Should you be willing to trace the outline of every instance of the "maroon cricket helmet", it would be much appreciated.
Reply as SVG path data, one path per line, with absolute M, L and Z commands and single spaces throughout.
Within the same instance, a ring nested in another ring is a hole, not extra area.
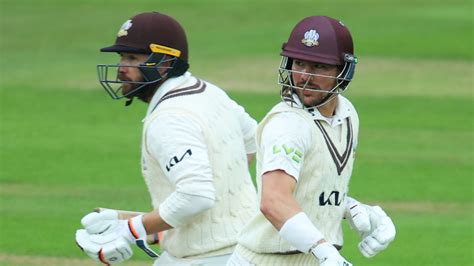
M 149 99 L 150 94 L 154 93 L 164 80 L 173 77 L 177 77 L 183 75 L 189 67 L 188 60 L 188 45 L 185 32 L 181 25 L 173 18 L 167 15 L 156 12 L 139 13 L 126 21 L 119 30 L 114 45 L 100 49 L 100 52 L 133 53 L 150 55 L 145 61 L 136 66 L 126 66 L 129 67 L 136 67 L 142 74 L 144 80 L 138 81 L 121 80 L 117 78 L 113 69 L 118 73 L 119 69 L 122 65 L 118 64 L 98 64 L 97 68 L 99 81 L 103 87 L 113 99 L 120 99 L 126 97 L 129 99 L 125 105 L 129 105 L 132 101 L 133 97 L 138 97 L 141 99 Z M 135 88 L 123 94 L 122 84 L 130 84 Z M 160 69 L 165 69 L 164 74 L 160 73 Z
M 187 63 L 188 59 L 188 45 L 185 32 L 181 25 L 173 18 L 164 14 L 156 12 L 149 12 L 145 13 L 141 13 L 127 20 L 121 27 L 117 34 L 116 40 L 114 45 L 100 49 L 103 52 L 125 52 L 146 54 L 150 54 L 155 51 L 151 50 L 150 45 L 153 44 L 163 47 L 179 51 L 179 58 Z
M 345 64 L 345 59 L 346 54 L 353 55 L 354 51 L 352 38 L 350 32 L 344 24 L 338 20 L 325 16 L 311 16 L 303 19 L 294 27 L 287 42 L 282 45 L 282 50 L 281 55 L 289 58 L 340 66 Z

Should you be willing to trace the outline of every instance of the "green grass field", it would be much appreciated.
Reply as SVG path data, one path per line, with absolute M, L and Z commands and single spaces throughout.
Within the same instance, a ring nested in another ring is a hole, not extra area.
M 374 1 L 272 1 L 268 0 L 192 1 L 118 1 L 0 0 L 0 265 L 96 265 L 74 245 L 74 234 L 83 215 L 98 206 L 149 211 L 151 203 L 140 173 L 139 161 L 142 119 L 147 106 L 137 102 L 126 108 L 106 95 L 96 80 L 95 64 L 116 62 L 117 56 L 101 54 L 97 50 L 112 43 L 116 32 L 123 22 L 135 13 L 154 10 L 170 14 L 180 20 L 189 34 L 191 72 L 223 87 L 258 120 L 279 100 L 276 78 L 280 47 L 296 22 L 304 16 L 321 14 L 341 18 L 352 31 L 359 60 L 356 78 L 346 94 L 358 108 L 361 124 L 357 158 L 351 184 L 351 194 L 362 201 L 383 206 L 393 219 L 397 228 L 397 238 L 387 250 L 371 259 L 364 258 L 357 249 L 358 237 L 346 226 L 344 256 L 356 265 L 474 265 L 474 213 L 473 190 L 474 151 L 473 44 L 473 1 Z M 135 257 L 122 265 L 151 265 L 151 261 L 135 248 Z

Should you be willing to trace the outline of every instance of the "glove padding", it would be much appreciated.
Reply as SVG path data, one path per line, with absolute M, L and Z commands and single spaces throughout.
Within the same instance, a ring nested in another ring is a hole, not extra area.
M 332 245 L 326 242 L 324 243 L 318 244 L 318 245 L 311 249 L 311 253 L 319 260 L 319 265 L 322 266 L 352 266 L 352 264 L 345 259 L 345 258 L 341 256 L 337 249 Z
M 379 252 L 387 248 L 390 242 L 394 240 L 396 233 L 395 227 L 392 221 L 382 209 L 378 206 L 371 206 L 363 204 L 353 199 L 348 197 L 348 201 L 346 205 L 346 212 L 345 216 L 349 221 L 351 227 L 358 232 L 362 239 L 358 246 L 361 253 L 366 257 L 373 257 Z
M 97 261 L 107 265 L 116 264 L 124 261 L 132 257 L 133 253 L 129 241 L 125 240 L 122 236 L 112 232 L 107 234 L 89 234 L 85 229 L 80 229 L 76 231 L 76 243 L 88 256 Z
M 142 222 L 143 215 L 139 215 L 129 219 L 130 220 L 118 220 L 118 212 L 113 210 L 106 210 L 100 213 L 94 212 L 87 215 L 80 221 L 86 229 L 84 231 L 88 234 L 90 239 L 97 240 L 95 244 L 102 248 L 99 253 L 99 260 L 105 257 L 104 261 L 109 262 L 106 258 L 111 257 L 115 259 L 115 253 L 121 253 L 123 248 L 122 249 L 123 243 L 127 243 L 129 249 L 131 244 L 135 244 L 151 257 L 157 258 L 159 255 L 148 247 L 146 240 L 147 234 Z M 92 258 L 97 258 L 97 247 L 94 249 L 84 248 L 77 239 L 77 232 L 76 234 L 76 241 L 81 248 Z M 100 246 L 101 243 L 112 238 L 116 243 L 115 249 L 109 246 Z M 79 233 L 80 240 L 84 239 L 84 233 Z M 130 258 L 132 253 L 127 257 L 125 253 L 124 260 Z M 86 240 L 84 243 L 89 244 Z M 88 251 L 92 250 L 92 254 Z
M 81 219 L 81 223 L 84 229 L 90 234 L 105 234 L 109 232 L 113 232 L 119 224 L 118 211 L 108 209 L 101 212 L 92 212 L 88 214 Z

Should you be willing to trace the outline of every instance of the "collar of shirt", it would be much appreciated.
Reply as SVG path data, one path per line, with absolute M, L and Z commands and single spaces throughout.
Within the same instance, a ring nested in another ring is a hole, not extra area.
M 322 115 L 317 108 L 313 107 L 303 107 L 304 110 L 311 114 L 314 120 L 322 120 L 327 122 L 331 127 L 335 127 L 343 123 L 344 119 L 350 116 L 350 106 L 347 102 L 347 99 L 341 95 L 337 95 L 337 104 L 334 116 L 329 118 Z M 294 105 L 298 108 L 302 108 L 302 103 L 297 95 L 293 93 L 293 100 L 295 101 Z
M 143 119 L 145 120 L 148 115 L 153 111 L 160 100 L 165 94 L 186 82 L 192 75 L 190 72 L 187 72 L 180 76 L 167 79 L 158 89 L 155 93 L 148 107 L 146 117 Z

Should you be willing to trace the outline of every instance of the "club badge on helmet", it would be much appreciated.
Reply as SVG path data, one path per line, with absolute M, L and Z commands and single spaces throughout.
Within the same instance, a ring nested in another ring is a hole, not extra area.
M 113 99 L 120 99 L 124 97 L 131 98 L 127 103 L 131 103 L 131 99 L 139 94 L 156 88 L 160 81 L 167 77 L 179 76 L 185 73 L 189 67 L 188 60 L 188 47 L 186 35 L 184 30 L 176 20 L 166 15 L 156 12 L 148 12 L 139 14 L 126 21 L 118 31 L 115 43 L 111 46 L 103 48 L 99 51 L 103 52 L 130 53 L 145 54 L 149 56 L 145 62 L 137 66 L 129 66 L 117 64 L 98 64 L 97 67 L 99 81 L 103 87 Z M 120 80 L 117 75 L 119 67 L 135 67 L 139 70 L 143 77 L 143 81 L 134 81 Z M 132 84 L 134 89 L 122 95 L 122 89 L 123 84 Z M 159 74 L 159 70 L 164 68 L 167 69 L 164 75 Z M 163 66 L 166 62 L 171 62 L 171 66 Z
M 354 75 L 357 59 L 354 55 L 353 43 L 351 35 L 346 26 L 341 22 L 332 18 L 324 16 L 311 16 L 303 19 L 294 27 L 287 42 L 282 45 L 282 57 L 278 71 L 278 84 L 282 86 L 281 93 L 282 99 L 287 102 L 293 102 L 293 94 L 294 90 L 307 90 L 327 92 L 328 94 L 321 102 L 313 107 L 318 107 L 323 105 L 338 95 L 346 90 Z M 319 90 L 302 87 L 295 84 L 292 79 L 292 74 L 297 72 L 292 69 L 292 64 L 294 59 L 337 66 L 340 72 L 337 76 L 331 77 L 315 74 L 307 74 L 313 76 L 322 76 L 328 78 L 332 78 L 336 80 L 336 85 L 328 91 Z

